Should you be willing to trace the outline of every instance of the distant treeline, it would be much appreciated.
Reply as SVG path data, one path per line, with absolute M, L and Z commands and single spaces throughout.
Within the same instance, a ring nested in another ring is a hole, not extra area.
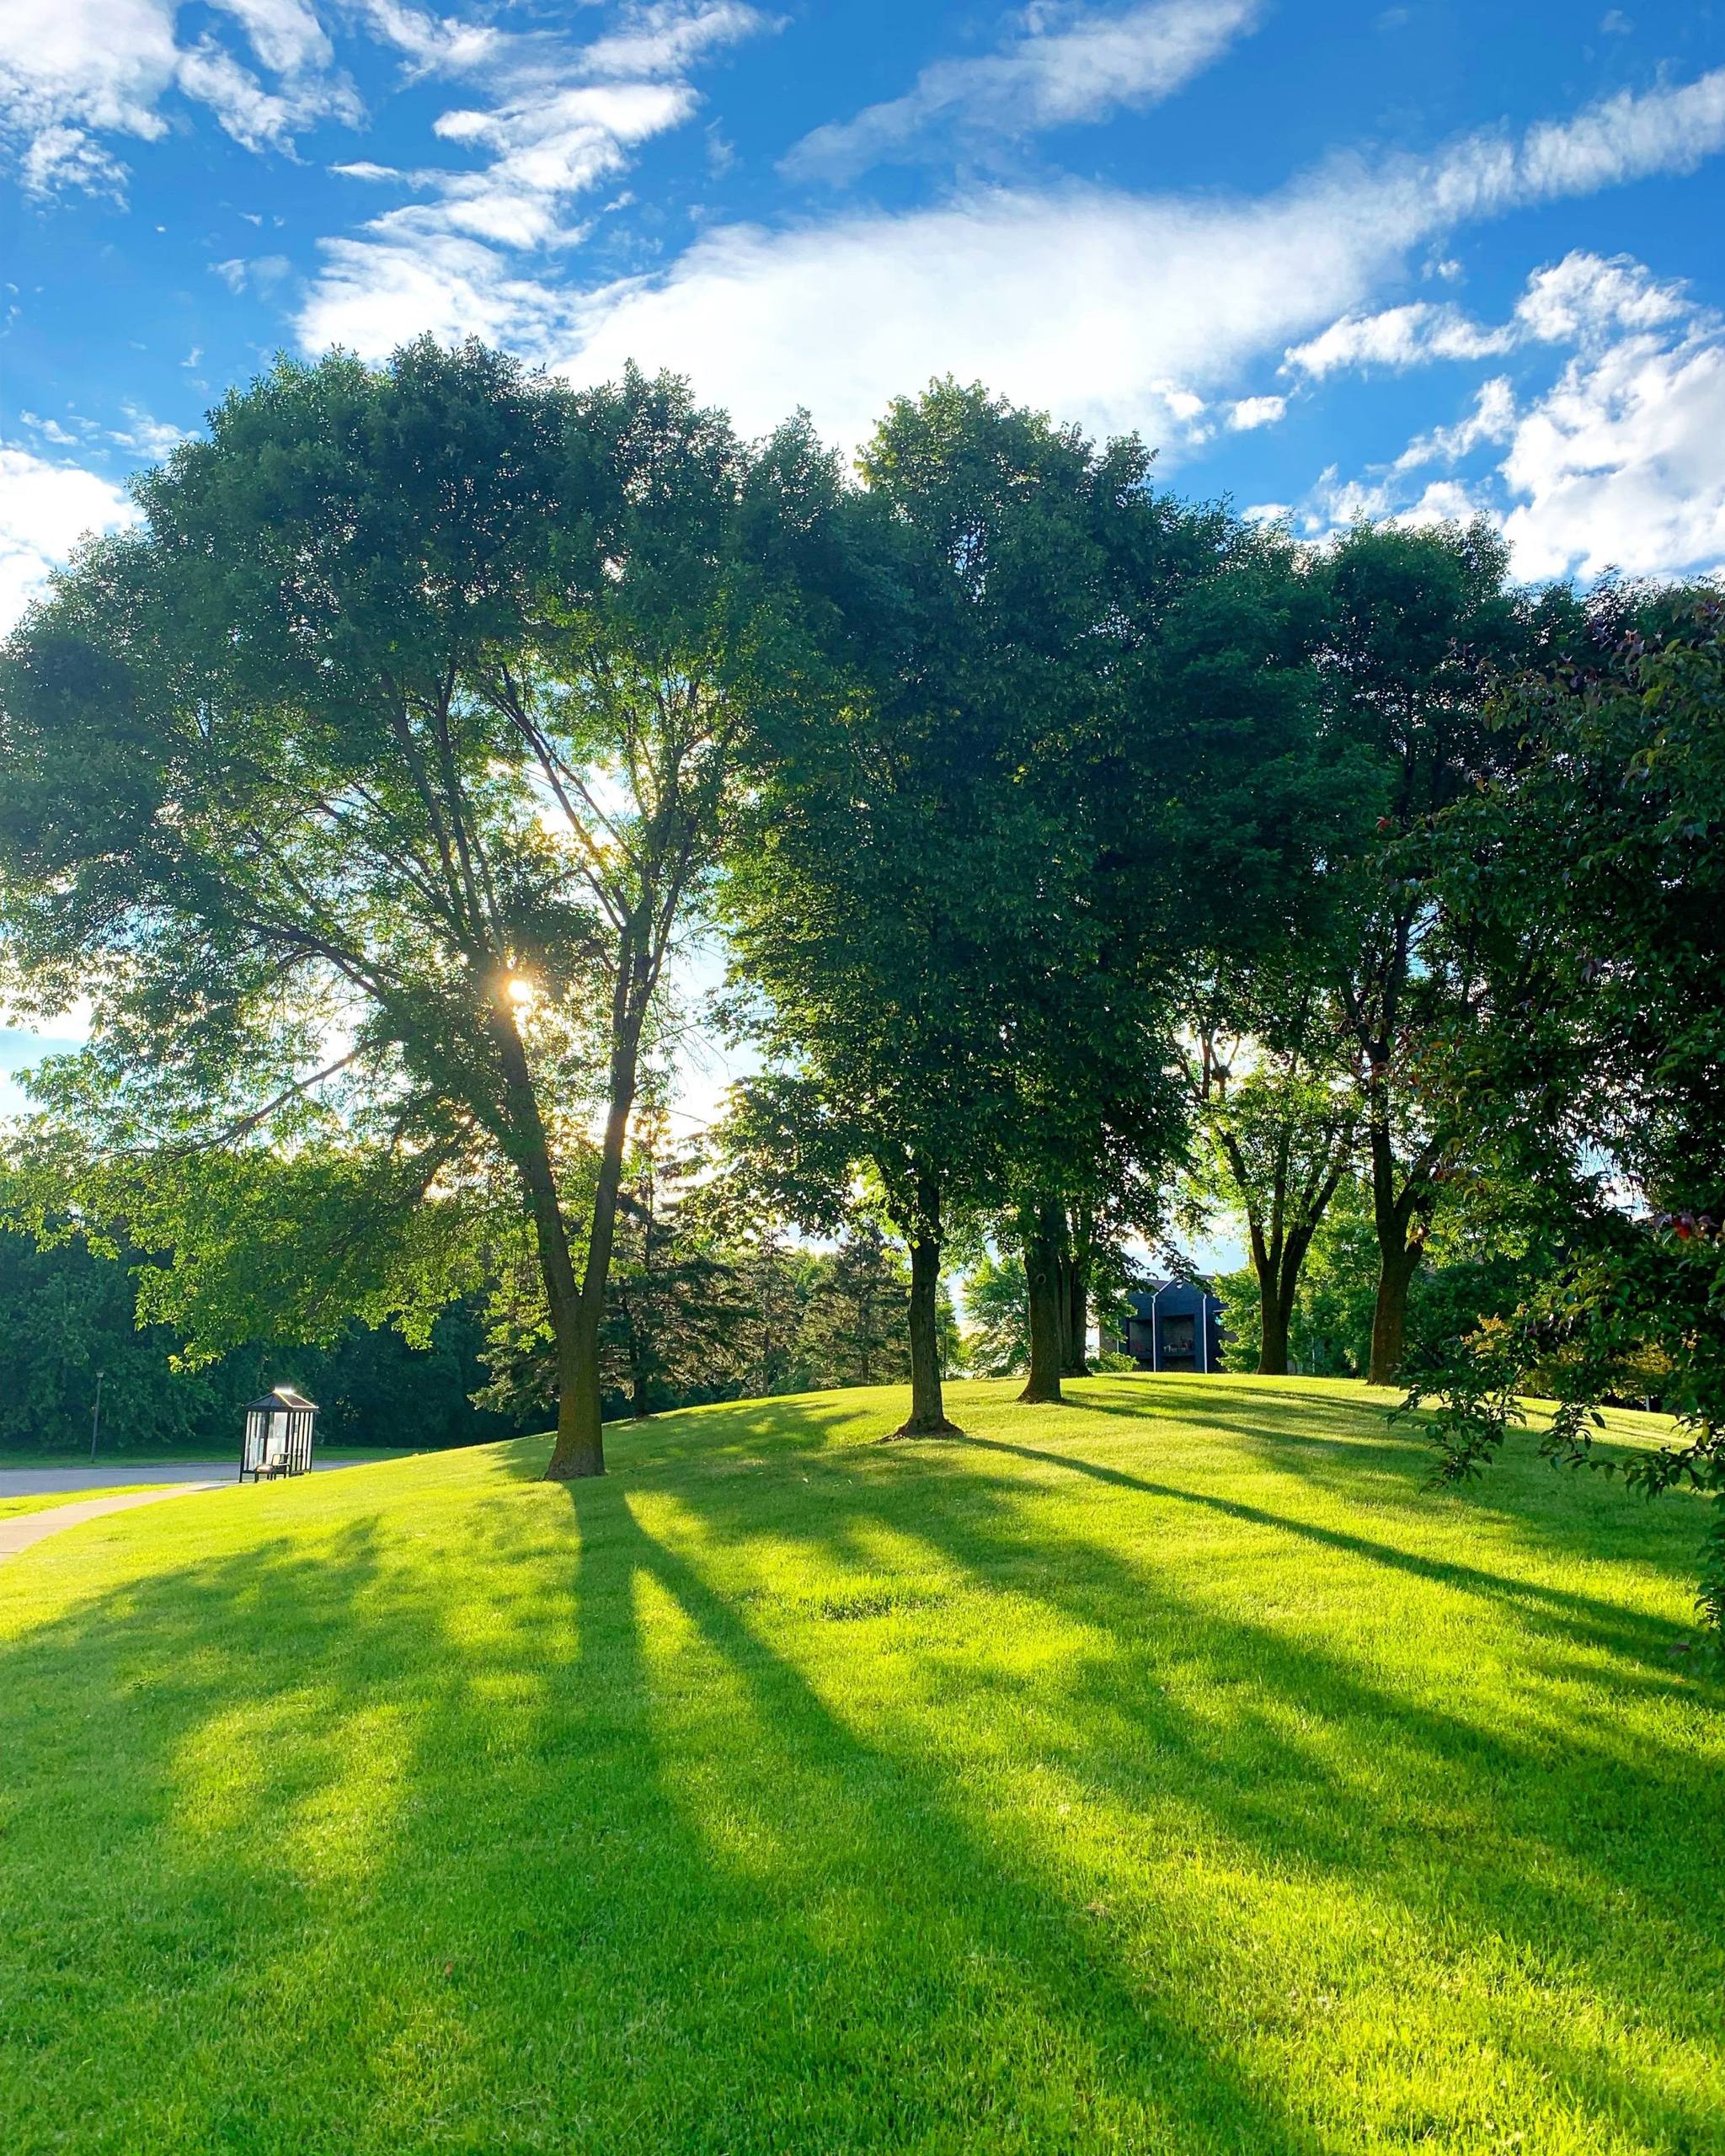
M 134 1275 L 122 1259 L 94 1254 L 78 1241 L 40 1247 L 29 1235 L 0 1230 L 0 1451 L 62 1451 L 89 1444 L 98 1370 L 103 1373 L 100 1454 L 195 1447 L 222 1454 L 238 1448 L 243 1404 L 277 1383 L 291 1383 L 318 1401 L 320 1441 L 342 1446 L 442 1448 L 491 1441 L 547 1428 L 555 1415 L 556 1369 L 542 1322 L 503 1289 L 464 1298 L 436 1315 L 426 1345 L 413 1346 L 395 1328 L 351 1322 L 334 1342 L 249 1342 L 196 1369 L 174 1366 L 185 1344 L 168 1324 L 136 1325 Z M 694 1248 L 681 1236 L 627 1237 L 613 1280 L 604 1335 L 607 1420 L 740 1396 L 903 1381 L 909 1369 L 905 1257 L 867 1225 L 830 1251 L 801 1247 L 771 1235 L 747 1249 Z M 949 1367 L 961 1353 L 950 1303 L 943 1299 L 943 1326 Z

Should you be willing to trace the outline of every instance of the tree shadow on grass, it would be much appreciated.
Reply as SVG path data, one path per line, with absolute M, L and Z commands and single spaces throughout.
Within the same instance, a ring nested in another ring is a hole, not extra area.
M 783 1415 L 743 1421 L 713 1465 L 563 1489 L 531 1483 L 533 1447 L 477 1458 L 457 1510 L 349 1518 L 312 1543 L 280 1540 L 118 1583 L 7 1647 L 0 1662 L 0 1852 L 11 1930 L 0 1935 L 0 2097 L 13 2152 L 507 2150 L 1097 2149 L 1302 2152 L 1369 2146 L 1364 2115 L 1321 2084 L 1358 2066 L 1289 1996 L 1345 1983 L 1349 1954 L 1370 1965 L 1381 2009 L 1411 1986 L 1429 2034 L 1501 2053 L 1513 2089 L 1556 2074 L 1601 2148 L 1626 2118 L 1648 2147 L 1708 2147 L 1721 2118 L 1631 2044 L 1567 2043 L 1552 2022 L 1473 2031 L 1445 1987 L 1546 1971 L 1547 1993 L 1718 2056 L 1720 1822 L 1704 1815 L 1673 1840 L 1648 1826 L 1693 1811 L 1698 1754 L 1608 1719 L 1627 1673 L 1577 1657 L 1621 1652 L 1611 1605 L 1546 1597 L 1509 1612 L 1562 1680 L 1523 1722 L 1484 1724 L 1457 1705 L 1407 1694 L 1387 1672 L 1279 1629 L 1125 1531 L 1194 1502 L 1092 1461 L 993 1443 L 816 1449 L 739 1472 L 750 1449 L 794 1433 Z M 1386 1563 L 1372 1540 L 1325 1530 L 1325 1559 L 1429 1595 L 1499 1601 L 1488 1572 Z M 1384 2121 L 1384 2145 L 1440 2145 L 1457 2121 L 1435 2103 L 1426 2127 L 1407 2111 Z M 1081 1477 L 1113 1516 L 1049 1513 L 1049 1490 Z M 1106 1823 L 1095 1848 L 1065 1852 L 1058 1804 Z M 1205 1516 L 1268 1535 L 1300 1524 L 1204 1503 Z M 879 1597 L 888 1564 L 928 1591 Z
M 1153 1481 L 1103 1463 L 996 1439 L 975 1438 L 972 1447 L 1046 1466 L 1114 1487 L 1205 1512 L 1236 1524 L 1260 1528 L 1430 1582 L 1496 1600 L 1560 1625 L 1568 1637 L 1610 1652 L 1648 1660 L 1669 1652 L 1690 1628 L 1626 1609 L 1620 1604 L 1447 1559 L 1430 1556 L 1395 1545 L 1207 1492 Z
M 720 1957 L 769 2007 L 761 2026 L 711 2030 L 700 2064 L 715 2147 L 833 2148 L 1108 2147 L 1291 2152 L 1324 2145 L 1282 2113 L 1268 2091 L 1250 2092 L 1222 2052 L 1182 2020 L 1057 1881 L 1001 1840 L 979 1836 L 948 1769 L 868 1741 L 828 1706 L 805 1677 L 662 1538 L 645 1532 L 629 1506 L 587 1484 L 569 1491 L 590 1550 L 595 1518 L 604 1519 L 615 1578 L 587 1570 L 586 1591 L 617 1607 L 622 1577 L 655 1588 L 692 1629 L 692 1639 L 660 1683 L 686 1683 L 689 1657 L 724 1674 L 731 1730 L 746 1728 L 748 1744 L 714 1776 L 715 1745 L 702 1749 L 707 1773 L 666 1773 L 661 1788 L 705 1839 L 709 1867 L 734 1849 L 733 1889 L 745 1888 L 739 1927 Z M 738 2047 L 760 2062 L 738 2072 Z
M 1180 2023 L 1059 1889 L 955 1814 L 946 1780 L 860 1741 L 684 1561 L 640 1529 L 622 1485 L 529 1491 L 503 1476 L 451 1527 L 392 1520 L 352 1519 L 307 1546 L 286 1539 L 121 1582 L 8 1645 L 0 1661 L 0 1737 L 13 1760 L 1 1846 L 12 1924 L 0 1948 L 0 2096 L 8 2150 L 341 2153 L 551 2148 L 628 2152 L 1120 2148 L 1314 2156 L 1331 2144 L 1243 2084 L 1224 2052 Z
M 1645 1652 L 1661 1629 L 1610 1604 L 1319 1529 L 1313 1538 L 1348 1562 L 1391 1567 L 1422 1588 L 1501 1603 L 1554 1683 L 1518 1720 L 1501 1700 L 1491 1723 L 1370 1676 L 1366 1668 L 1206 1601 L 1197 1626 L 1191 1601 L 1160 1586 L 1154 1562 L 1138 1567 L 1025 1519 L 1023 1486 L 948 1498 L 927 1466 L 897 1496 L 877 1476 L 860 1477 L 826 1535 L 807 1534 L 811 1574 L 840 1547 L 854 1564 L 873 1561 L 858 1521 L 921 1534 L 975 1580 L 1001 1582 L 1124 1652 L 1075 1655 L 1067 1682 L 1019 1689 L 1008 1710 L 1026 1753 L 1060 1764 L 1077 1787 L 1107 1789 L 1155 1832 L 1221 1831 L 1240 1861 L 1275 1880 L 1290 1864 L 1349 1897 L 1384 1899 L 1465 1958 L 1501 1961 L 1505 1971 L 1544 1965 L 1592 2003 L 1609 2001 L 1628 2029 L 1655 2019 L 1670 2041 L 1697 2048 L 1718 2087 L 1725 1911 L 1717 1886 L 1725 1842 L 1717 1817 L 1694 1817 L 1705 1753 L 1613 1721 L 1643 1691 L 1674 1704 L 1679 1680 L 1598 1664 L 1598 1657 Z M 975 1439 L 947 1449 L 955 1476 L 981 1450 L 1023 1457 L 1130 1492 L 1305 1537 L 1309 1524 L 1149 1484 L 1089 1462 Z M 1537 2079 L 1561 2068 L 1603 2119 L 1617 2110 L 1609 2062 L 1562 2041 L 1543 2010 L 1503 2044 Z M 1644 2125 L 1705 2143 L 1725 2125 L 1717 2102 L 1684 2096 L 1674 2079 L 1617 2073 Z M 685 1492 L 715 1547 L 734 1550 L 752 1532 L 777 1543 L 795 1536 L 789 1521 L 740 1515 L 726 1492 L 693 1481 Z M 1002 1673 L 954 1655 L 946 1673 L 955 1716 L 969 1710 L 965 1694 L 1001 1689 Z M 1674 1979 L 1648 1993 L 1647 1938 L 1669 1941 Z M 1658 1818 L 1691 1820 L 1679 1844 L 1648 1826 Z M 936 1636 L 959 1622 L 950 1606 L 930 1621 Z
M 1638 1555 L 1674 1579 L 1692 1579 L 1697 1562 L 1696 1550 L 1673 1540 L 1652 1556 L 1638 1550 L 1644 1501 L 1632 1498 L 1621 1482 L 1602 1474 L 1562 1473 L 1533 1452 L 1533 1433 L 1524 1433 L 1481 1481 L 1440 1492 L 1433 1483 L 1439 1461 L 1427 1436 L 1429 1414 L 1399 1414 L 1399 1396 L 1361 1392 L 1358 1400 L 1300 1389 L 1297 1381 L 1279 1386 L 1231 1385 L 1226 1374 L 1171 1385 L 1167 1379 L 1098 1378 L 1069 1393 L 1065 1405 L 1079 1417 L 1103 1416 L 1134 1423 L 1147 1436 L 1160 1417 L 1196 1421 L 1205 1435 L 1242 1444 L 1263 1466 L 1310 1483 L 1326 1494 L 1354 1504 L 1403 1504 L 1448 1498 L 1483 1520 L 1508 1524 L 1525 1543 L 1582 1556 Z M 1634 1450 L 1626 1440 L 1607 1437 L 1597 1448 L 1602 1461 Z

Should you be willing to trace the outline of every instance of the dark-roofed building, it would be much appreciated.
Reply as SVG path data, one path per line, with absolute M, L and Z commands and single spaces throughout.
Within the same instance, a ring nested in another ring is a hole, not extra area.
M 1166 1279 L 1130 1292 L 1125 1299 L 1130 1310 L 1124 1337 L 1102 1333 L 1105 1349 L 1129 1354 L 1146 1370 L 1211 1373 L 1222 1368 L 1222 1304 L 1203 1283 Z

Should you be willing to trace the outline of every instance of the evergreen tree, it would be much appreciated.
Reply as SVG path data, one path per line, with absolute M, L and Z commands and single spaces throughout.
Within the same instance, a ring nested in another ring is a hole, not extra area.
M 853 1229 L 822 1266 L 805 1310 L 802 1338 L 814 1383 L 828 1385 L 868 1385 L 901 1381 L 909 1374 L 909 1337 L 906 1270 L 900 1254 L 889 1247 L 877 1224 L 866 1220 Z

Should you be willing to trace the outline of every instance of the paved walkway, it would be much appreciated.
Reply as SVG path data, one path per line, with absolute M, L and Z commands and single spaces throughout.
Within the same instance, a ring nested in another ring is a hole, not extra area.
M 194 1481 L 179 1477 L 165 1486 L 126 1494 L 66 1504 L 0 1521 L 0 1558 L 19 1552 L 48 1535 L 87 1520 L 198 1491 L 223 1486 L 210 1481 Z
M 96 1465 L 42 1467 L 0 1470 L 0 1498 L 115 1487 L 130 1489 L 192 1484 L 200 1486 L 237 1481 L 238 1456 L 226 1460 L 158 1462 L 116 1460 Z M 344 1460 L 313 1460 L 313 1471 L 328 1471 L 357 1462 Z

